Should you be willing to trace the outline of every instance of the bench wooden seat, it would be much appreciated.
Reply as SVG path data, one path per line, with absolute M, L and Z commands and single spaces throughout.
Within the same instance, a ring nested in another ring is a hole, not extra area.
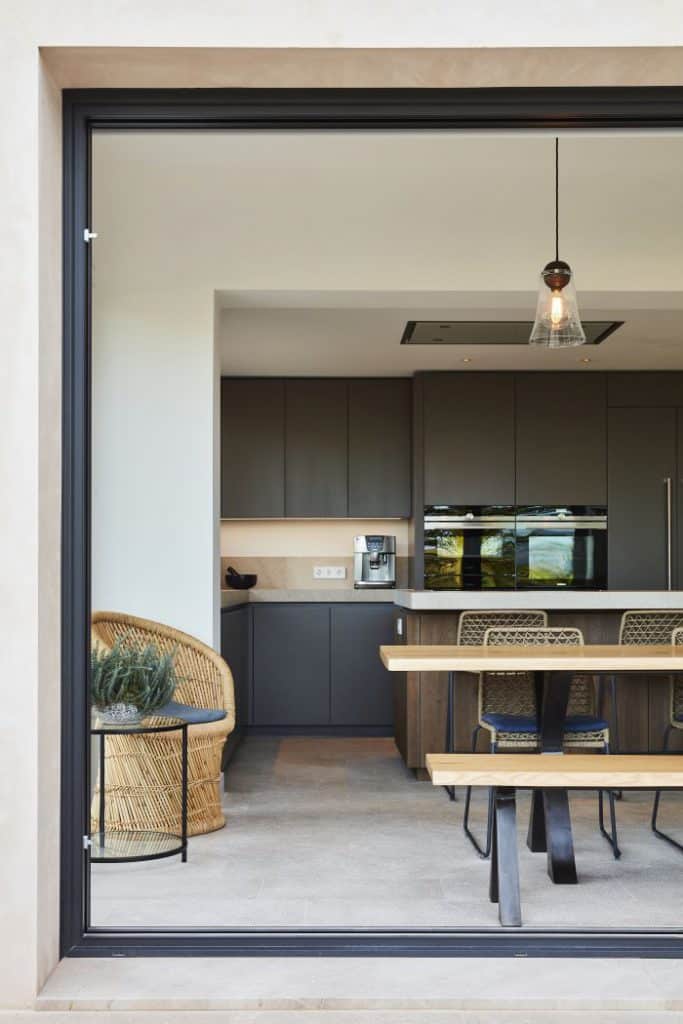
M 499 919 L 503 926 L 518 927 L 522 925 L 516 824 L 516 788 L 541 790 L 549 792 L 545 809 L 547 842 L 551 839 L 552 791 L 576 788 L 607 789 L 683 789 L 683 756 L 677 755 L 531 754 L 427 754 L 426 767 L 434 786 L 469 786 L 492 787 L 494 791 L 494 808 L 489 897 L 499 905 Z M 559 829 L 560 841 L 572 841 Z M 549 845 L 532 845 L 532 849 L 550 849 Z

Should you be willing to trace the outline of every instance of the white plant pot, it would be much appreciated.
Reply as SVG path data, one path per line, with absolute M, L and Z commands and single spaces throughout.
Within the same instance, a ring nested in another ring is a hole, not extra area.
M 103 725 L 125 726 L 139 724 L 142 720 L 143 716 L 139 710 L 135 705 L 123 702 L 118 702 L 108 706 L 98 709 L 98 715 Z

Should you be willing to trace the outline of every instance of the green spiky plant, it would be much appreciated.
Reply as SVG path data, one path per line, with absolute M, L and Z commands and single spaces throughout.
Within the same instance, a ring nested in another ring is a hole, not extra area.
M 124 638 L 115 642 L 111 649 L 93 649 L 91 653 L 91 696 L 93 705 L 100 710 L 118 704 L 126 704 L 134 706 L 142 716 L 151 714 L 172 699 L 178 680 L 174 664 L 174 652 L 162 654 L 152 642 L 143 647 L 128 643 Z

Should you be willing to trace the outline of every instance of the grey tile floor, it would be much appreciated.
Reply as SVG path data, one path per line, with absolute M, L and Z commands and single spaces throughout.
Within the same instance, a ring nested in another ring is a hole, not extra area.
M 443 792 L 415 779 L 403 764 L 391 739 L 256 737 L 245 740 L 230 767 L 224 803 L 228 823 L 222 831 L 191 839 L 187 864 L 176 859 L 129 865 L 92 865 L 92 924 L 118 926 L 291 927 L 498 927 L 497 910 L 487 899 L 488 864 L 477 857 L 461 831 L 463 793 L 451 804 Z M 553 886 L 546 873 L 544 854 L 531 854 L 523 843 L 529 807 L 526 793 L 519 797 L 519 846 L 524 925 L 546 928 L 589 927 L 680 927 L 683 917 L 683 854 L 653 836 L 649 829 L 651 794 L 629 793 L 616 805 L 623 857 L 616 863 L 597 829 L 597 800 L 593 793 L 571 795 L 579 886 Z M 662 824 L 683 840 L 683 793 L 663 796 Z M 476 795 L 475 817 L 483 825 L 485 795 Z

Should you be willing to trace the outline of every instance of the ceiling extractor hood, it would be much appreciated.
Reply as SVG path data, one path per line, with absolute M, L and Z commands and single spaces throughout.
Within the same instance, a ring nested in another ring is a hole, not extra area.
M 532 320 L 509 321 L 498 321 L 443 320 L 425 321 L 416 320 L 407 322 L 400 344 L 411 345 L 528 345 L 529 337 L 533 324 Z M 624 321 L 584 321 L 583 325 L 587 345 L 598 345 L 623 325 Z

